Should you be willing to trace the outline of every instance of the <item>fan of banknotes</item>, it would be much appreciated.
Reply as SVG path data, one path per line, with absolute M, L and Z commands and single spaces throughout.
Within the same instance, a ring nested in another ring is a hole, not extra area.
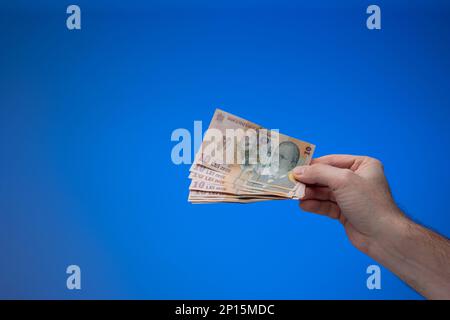
M 269 200 L 298 199 L 304 195 L 305 186 L 293 178 L 292 170 L 297 166 L 310 164 L 314 151 L 315 145 L 283 135 L 276 130 L 269 130 L 251 122 L 221 110 L 216 109 L 208 129 L 205 134 L 202 142 L 189 173 L 190 183 L 188 201 L 192 203 L 215 203 L 219 202 L 242 203 L 249 203 Z

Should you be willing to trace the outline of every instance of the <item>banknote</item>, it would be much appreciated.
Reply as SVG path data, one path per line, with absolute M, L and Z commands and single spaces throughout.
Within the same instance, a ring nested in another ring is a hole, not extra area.
M 224 192 L 236 194 L 247 191 L 250 192 L 261 192 L 273 194 L 278 194 L 285 195 L 286 190 L 278 187 L 265 184 L 260 184 L 239 178 L 229 176 L 215 172 L 212 170 L 198 165 L 192 169 L 188 177 L 192 180 L 191 189 L 211 191 L 212 186 L 209 190 L 207 185 L 214 185 L 223 189 Z
M 250 197 L 225 195 L 220 193 L 214 192 L 210 192 L 190 190 L 188 201 L 192 203 L 215 203 L 219 202 L 230 203 L 248 203 L 265 201 L 272 200 L 281 200 L 286 198 L 281 197 L 265 196 L 267 197 L 254 196 Z
M 252 122 L 216 108 L 216 110 L 189 171 L 189 179 L 191 179 L 189 201 L 197 203 L 222 202 L 235 202 L 244 203 L 291 198 L 298 199 L 304 195 L 305 186 L 293 178 L 292 170 L 297 166 L 310 164 L 315 148 L 313 144 L 296 139 L 280 133 L 276 130 L 270 130 Z

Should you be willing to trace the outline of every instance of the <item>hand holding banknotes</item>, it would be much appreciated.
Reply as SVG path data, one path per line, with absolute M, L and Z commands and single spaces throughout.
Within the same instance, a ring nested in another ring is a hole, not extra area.
M 344 227 L 349 239 L 353 245 L 391 270 L 417 291 L 426 297 L 432 299 L 450 299 L 450 241 L 434 232 L 415 223 L 405 216 L 394 202 L 380 161 L 367 157 L 344 155 L 330 155 L 312 160 L 311 165 L 296 167 L 293 172 L 296 179 L 306 185 L 305 193 L 300 202 L 300 207 L 306 211 L 328 216 L 339 220 Z
M 381 163 L 374 158 L 346 155 L 333 155 L 312 159 L 315 148 L 313 144 L 272 131 L 269 135 L 266 128 L 222 110 L 216 109 L 207 132 L 190 171 L 189 201 L 196 204 L 227 203 L 248 203 L 272 200 L 293 199 L 301 199 L 300 206 L 303 210 L 329 216 L 340 221 L 353 245 L 387 267 L 425 297 L 435 299 L 450 298 L 450 241 L 443 237 L 413 222 L 404 215 L 394 202 Z M 227 155 L 231 155 L 231 162 L 222 162 Z M 267 153 L 269 162 L 249 160 L 262 160 Z M 240 161 L 232 156 L 241 154 Z M 237 135 L 227 135 L 231 132 Z

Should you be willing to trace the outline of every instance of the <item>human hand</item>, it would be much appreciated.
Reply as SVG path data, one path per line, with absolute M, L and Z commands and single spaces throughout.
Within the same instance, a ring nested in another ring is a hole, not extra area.
M 406 218 L 394 202 L 380 162 L 374 158 L 346 155 L 329 155 L 313 160 L 310 166 L 298 167 L 294 169 L 294 175 L 297 180 L 306 184 L 306 192 L 299 205 L 303 210 L 325 215 L 339 220 L 343 225 L 350 240 L 356 247 L 376 260 L 392 271 L 422 295 L 430 299 L 450 299 L 450 272 L 448 266 L 450 262 L 450 240 Z
M 327 155 L 313 160 L 310 166 L 296 167 L 293 172 L 296 179 L 306 185 L 305 195 L 300 202 L 300 207 L 305 211 L 326 215 L 340 221 L 344 227 L 349 238 L 353 245 L 367 254 L 370 244 L 388 234 L 393 227 L 403 223 L 406 219 L 393 200 L 388 183 L 385 177 L 383 167 L 380 161 L 369 157 L 346 155 Z

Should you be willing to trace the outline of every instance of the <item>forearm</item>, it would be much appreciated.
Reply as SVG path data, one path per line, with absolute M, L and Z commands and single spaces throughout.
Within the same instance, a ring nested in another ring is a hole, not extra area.
M 417 291 L 428 299 L 450 299 L 450 241 L 402 216 L 394 222 L 387 225 L 382 235 L 372 242 L 367 253 L 373 258 L 389 269 Z

